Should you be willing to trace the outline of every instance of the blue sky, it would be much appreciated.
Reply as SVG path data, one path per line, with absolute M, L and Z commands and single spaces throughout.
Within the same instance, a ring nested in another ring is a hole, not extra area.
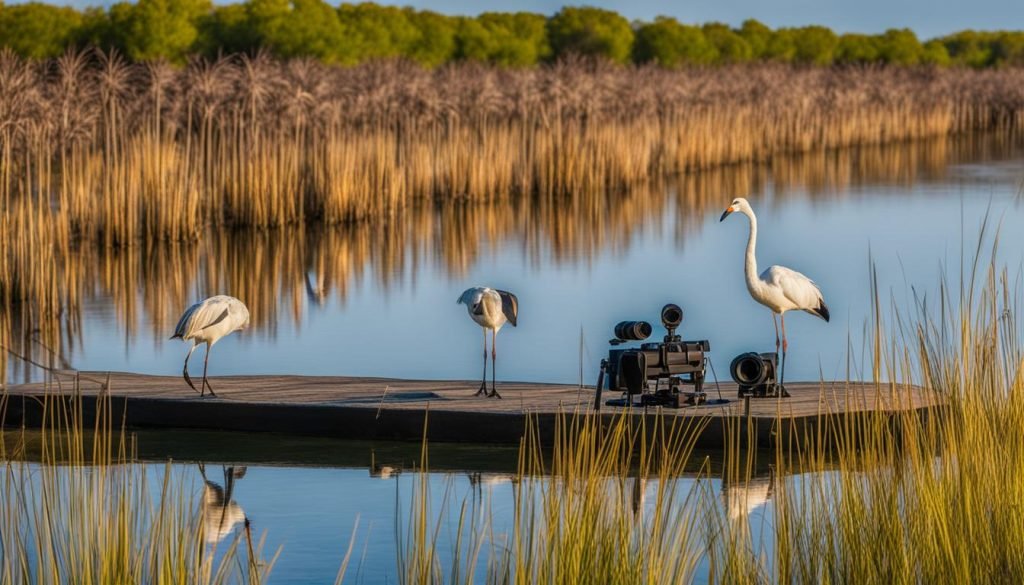
M 919 36 L 930 37 L 968 28 L 991 30 L 1024 27 L 1024 0 L 974 0 L 969 2 L 950 0 L 691 0 L 672 2 L 660 2 L 653 0 L 610 1 L 595 0 L 587 3 L 614 10 L 630 18 L 650 20 L 661 14 L 677 17 L 681 21 L 696 23 L 719 21 L 737 26 L 746 18 L 755 18 L 772 27 L 822 24 L 841 32 L 881 32 L 889 28 L 912 28 Z M 534 0 L 512 4 L 493 0 L 416 0 L 412 2 L 395 2 L 446 13 L 463 14 L 495 10 L 521 9 L 549 14 L 557 11 L 565 2 Z
M 685 22 L 697 23 L 719 21 L 738 26 L 744 19 L 753 17 L 773 27 L 823 24 L 839 32 L 881 32 L 888 28 L 910 27 L 920 36 L 926 38 L 968 28 L 987 30 L 1024 28 L 1024 0 L 974 0 L 969 2 L 949 0 L 689 0 L 674 2 L 660 2 L 653 0 L 592 0 L 586 4 L 612 9 L 632 19 L 651 19 L 660 14 L 673 16 Z M 555 13 L 565 2 L 536 0 L 514 3 L 491 0 L 412 0 L 393 2 L 380 0 L 380 3 L 412 6 L 450 14 L 474 14 L 485 11 L 501 11 L 524 10 L 548 14 Z M 110 4 L 101 0 L 50 0 L 81 7 L 96 4 Z

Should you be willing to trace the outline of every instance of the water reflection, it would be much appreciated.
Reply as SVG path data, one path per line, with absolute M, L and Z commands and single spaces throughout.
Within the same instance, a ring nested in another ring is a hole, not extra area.
M 236 482 L 245 477 L 247 466 L 222 466 L 221 470 L 223 476 L 222 483 L 218 484 L 207 477 L 205 464 L 199 462 L 198 466 L 203 481 L 202 514 L 205 542 L 212 544 L 219 542 L 231 534 L 239 523 L 248 522 L 242 507 L 233 498 Z
M 754 475 L 745 480 L 731 482 L 727 481 L 722 481 L 722 498 L 728 519 L 733 522 L 746 521 L 751 513 L 767 504 L 772 497 L 775 486 L 775 476 L 774 467 L 769 467 L 768 473 L 764 475 Z
M 639 475 L 630 479 L 630 506 L 634 514 L 640 514 L 644 507 L 646 498 L 647 484 L 647 477 Z
M 428 494 L 432 508 L 425 524 L 437 538 L 438 563 L 446 570 L 452 567 L 449 542 L 457 534 L 474 534 L 489 541 L 479 551 L 484 564 L 511 549 L 512 526 L 538 512 L 529 523 L 574 526 L 558 514 L 544 516 L 554 502 L 564 512 L 574 510 L 601 488 L 610 490 L 608 513 L 627 520 L 631 498 L 635 529 L 657 532 L 664 523 L 692 522 L 696 543 L 710 545 L 718 536 L 707 532 L 711 542 L 696 535 L 709 515 L 707 529 L 739 530 L 756 550 L 769 550 L 776 533 L 772 529 L 775 473 L 769 462 L 780 462 L 778 481 L 785 482 L 789 493 L 799 496 L 801 455 L 779 461 L 780 451 L 734 451 L 692 452 L 690 471 L 668 478 L 655 471 L 646 477 L 640 464 L 627 473 L 591 483 L 571 469 L 567 470 L 574 486 L 565 487 L 566 476 L 550 474 L 555 465 L 529 466 L 542 471 L 517 483 L 520 449 L 438 444 L 429 447 L 430 472 L 421 473 L 425 450 L 418 444 L 314 439 L 260 434 L 251 436 L 183 430 L 141 432 L 137 437 L 138 452 L 153 463 L 142 463 L 153 476 L 146 482 L 153 497 L 192 503 L 192 498 L 168 495 L 167 486 L 183 486 L 198 498 L 205 542 L 218 545 L 212 553 L 223 555 L 249 518 L 253 520 L 252 537 L 270 557 L 277 554 L 269 583 L 332 583 L 351 537 L 357 552 L 347 574 L 357 582 L 377 583 L 396 582 L 396 560 L 402 552 L 402 539 L 395 536 L 416 518 L 415 498 Z M 17 453 L 35 462 L 44 456 L 44 442 L 32 439 Z M 878 462 L 868 454 L 863 464 L 844 460 L 843 470 L 867 470 Z M 234 461 L 233 465 L 198 464 L 166 463 L 170 461 Z M 828 474 L 841 458 L 826 458 L 831 462 L 813 472 Z M 692 554 L 690 543 L 680 542 L 677 554 Z M 35 481 L 44 474 L 29 473 L 26 480 Z M 239 497 L 238 485 L 244 485 L 244 499 Z M 713 504 L 720 495 L 721 509 Z M 418 489 L 427 481 L 427 492 Z M 755 519 L 763 519 L 759 531 Z M 610 507 L 620 500 L 623 507 Z
M 371 451 L 371 459 L 369 467 L 369 477 L 385 480 L 396 478 L 403 472 L 403 465 L 395 463 L 383 463 L 377 460 L 375 451 Z
M 502 473 L 474 471 L 467 474 L 468 481 L 470 486 L 480 491 L 484 489 L 500 485 L 510 484 L 518 482 L 518 476 L 512 473 Z
M 252 313 L 252 331 L 276 350 L 292 351 L 275 343 L 278 338 L 293 340 L 321 314 L 343 312 L 354 293 L 370 287 L 389 311 L 400 302 L 423 307 L 430 302 L 416 290 L 437 282 L 460 282 L 482 267 L 494 266 L 494 275 L 506 274 L 509 257 L 524 263 L 524 279 L 554 267 L 546 287 L 597 286 L 574 281 L 581 270 L 592 270 L 607 258 L 642 253 L 650 242 L 668 239 L 679 249 L 700 243 L 707 213 L 718 209 L 733 196 L 772 193 L 758 205 L 769 210 L 800 199 L 819 207 L 843 199 L 869 185 L 923 185 L 968 180 L 1012 180 L 1013 174 L 985 175 L 1001 161 L 1020 159 L 1021 143 L 1004 136 L 975 136 L 818 153 L 754 164 L 740 164 L 650 183 L 644 188 L 625 193 L 579 193 L 563 199 L 535 196 L 478 205 L 420 206 L 384 223 L 331 228 L 208 233 L 197 243 L 158 242 L 127 248 L 76 247 L 68 244 L 54 251 L 55 301 L 47 300 L 46 311 L 33 307 L 34 298 L 9 306 L 0 319 L 3 346 L 22 358 L 11 361 L 4 379 L 17 381 L 40 378 L 45 368 L 103 368 L 153 372 L 152 363 L 136 359 L 147 344 L 158 354 L 182 308 L 212 293 L 228 293 L 244 300 Z M 357 332 L 336 330 L 335 335 L 361 335 L 365 346 L 384 345 L 399 336 L 406 322 L 380 314 L 374 325 Z M 307 373 L 317 367 L 298 359 L 289 373 Z M 375 371 L 377 375 L 402 375 L 401 371 Z M 427 319 L 422 308 L 412 314 Z

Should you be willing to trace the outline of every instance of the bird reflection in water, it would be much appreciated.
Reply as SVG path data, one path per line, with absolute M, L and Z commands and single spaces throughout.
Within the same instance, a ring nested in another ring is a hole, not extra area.
M 207 543 L 215 544 L 231 534 L 235 526 L 241 522 L 249 529 L 249 521 L 240 505 L 232 499 L 235 483 L 244 477 L 247 469 L 245 466 L 222 466 L 223 484 L 219 484 L 207 478 L 204 464 L 200 463 L 199 468 L 204 484 L 202 506 L 204 537 Z
M 746 519 L 750 513 L 762 506 L 766 505 L 773 495 L 775 476 L 774 467 L 770 467 L 767 475 L 751 477 L 745 481 L 738 481 L 734 483 L 722 481 L 722 497 L 729 520 L 737 522 Z
M 370 477 L 388 480 L 401 474 L 401 469 L 402 468 L 390 465 L 378 465 L 380 466 L 375 466 L 370 469 Z
M 312 280 L 308 271 L 304 275 L 304 281 L 306 294 L 306 298 L 315 306 L 324 306 L 329 296 L 329 288 L 325 280 L 324 271 L 318 270 Z
M 371 450 L 371 460 L 369 470 L 370 477 L 388 480 L 386 479 L 397 478 L 402 473 L 403 467 L 401 464 L 391 464 L 383 463 L 377 460 L 375 451 Z
M 509 473 L 485 472 L 480 472 L 474 471 L 467 474 L 470 486 L 478 491 L 482 491 L 485 486 L 489 488 L 504 484 L 517 484 L 519 480 L 517 475 Z
M 646 498 L 647 480 L 645 476 L 639 475 L 631 478 L 630 502 L 630 506 L 635 516 L 642 512 Z
M 510 485 L 513 493 L 513 498 L 517 498 L 520 478 L 517 474 L 497 472 L 470 471 L 466 473 L 468 481 L 474 513 L 484 510 L 485 504 L 493 493 L 494 488 L 505 485 Z M 485 498 L 485 492 L 489 497 Z

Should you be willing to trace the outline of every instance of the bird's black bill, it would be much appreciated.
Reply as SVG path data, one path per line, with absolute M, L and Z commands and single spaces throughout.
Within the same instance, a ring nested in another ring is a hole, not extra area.
M 720 218 L 720 222 L 722 221 L 732 213 L 732 210 L 728 209 L 726 209 L 723 213 Z

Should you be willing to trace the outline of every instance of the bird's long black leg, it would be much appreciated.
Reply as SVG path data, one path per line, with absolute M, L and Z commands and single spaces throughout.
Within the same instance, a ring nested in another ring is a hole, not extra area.
M 183 375 L 184 379 L 189 386 L 195 391 L 200 391 L 195 389 L 194 385 L 190 378 L 188 370 L 188 364 L 190 356 L 197 346 L 194 342 L 193 345 L 190 349 L 185 359 L 183 371 Z
M 500 394 L 497 392 L 496 385 L 496 336 L 497 330 L 492 330 L 492 350 L 491 354 L 492 360 L 492 392 L 487 396 L 492 397 L 502 398 Z
M 226 486 L 225 493 L 225 507 L 229 504 L 233 494 L 234 482 L 235 480 L 233 472 L 233 467 L 223 467 L 222 471 L 224 478 L 224 485 Z
M 487 352 L 487 329 L 482 327 L 483 337 L 483 370 L 482 379 L 480 387 L 474 396 L 486 395 L 487 391 L 486 386 L 487 360 L 488 355 Z
M 211 344 L 207 343 L 207 346 L 204 361 L 203 381 L 204 389 L 209 388 L 212 397 L 217 397 L 212 387 L 209 383 L 207 377 L 207 372 L 208 360 L 211 348 Z M 201 396 L 203 395 L 201 392 Z

